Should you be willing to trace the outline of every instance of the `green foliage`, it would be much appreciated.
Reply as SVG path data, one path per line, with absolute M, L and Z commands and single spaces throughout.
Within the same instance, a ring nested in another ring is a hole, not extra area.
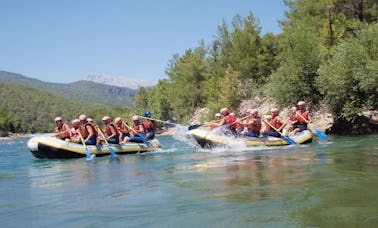
M 8 115 L 5 110 L 1 107 L 0 108 L 0 137 L 3 137 L 8 135 L 9 129 L 9 119 Z
M 19 85 L 12 83 L 0 81 L 0 106 L 7 114 L 8 118 L 4 117 L 7 115 L 0 114 L 9 124 L 8 131 L 16 133 L 21 132 L 25 133 L 48 132 L 52 132 L 55 126 L 54 119 L 57 116 L 62 116 L 66 121 L 70 121 L 76 118 L 81 114 L 85 114 L 89 117 L 93 118 L 98 123 L 104 115 L 115 116 L 121 114 L 106 106 L 93 103 L 71 101 L 65 98 L 50 94 L 50 93 L 32 88 Z
M 347 39 L 340 43 L 332 53 L 331 59 L 320 66 L 320 75 L 318 79 L 318 85 L 324 95 L 326 101 L 337 116 L 353 122 L 356 113 L 360 112 L 361 108 L 366 108 L 377 109 L 378 105 L 378 39 L 378 24 L 364 26 L 356 38 Z
M 281 104 L 288 105 L 295 104 L 300 99 L 310 101 L 316 104 L 319 100 L 319 93 L 315 85 L 315 81 L 318 76 L 317 71 L 321 61 L 320 50 L 321 46 L 321 42 L 316 33 L 304 26 L 292 31 L 290 34 L 284 34 L 281 38 L 281 43 L 286 49 L 280 54 L 280 60 L 285 63 L 281 65 L 277 71 L 272 74 L 270 82 L 267 86 L 270 95 L 274 98 Z

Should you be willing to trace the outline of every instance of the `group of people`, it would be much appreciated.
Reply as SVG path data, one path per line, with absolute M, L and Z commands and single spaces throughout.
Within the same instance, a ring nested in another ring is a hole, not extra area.
M 217 112 L 210 124 L 210 130 L 219 129 L 226 130 L 225 132 L 231 133 L 234 135 L 239 135 L 250 137 L 271 136 L 276 137 L 287 136 L 291 136 L 297 133 L 308 129 L 307 124 L 311 122 L 310 112 L 306 109 L 306 105 L 305 101 L 298 101 L 296 108 L 295 106 L 290 109 L 290 114 L 287 120 L 280 115 L 280 111 L 277 107 L 270 110 L 270 114 L 264 118 L 260 116 L 257 109 L 246 109 L 246 116 L 242 118 L 238 118 L 236 114 L 232 112 L 230 112 L 228 108 L 222 108 L 218 114 Z M 261 128 L 265 122 L 265 129 Z
M 56 125 L 55 132 L 56 137 L 66 141 L 82 144 L 91 145 L 98 145 L 104 142 L 115 144 L 120 144 L 130 142 L 144 143 L 147 140 L 155 138 L 156 122 L 151 117 L 151 112 L 146 111 L 143 117 L 136 115 L 132 117 L 132 125 L 130 125 L 120 117 L 115 118 L 113 122 L 111 117 L 105 116 L 101 119 L 104 125 L 103 129 L 93 123 L 93 119 L 89 118 L 85 115 L 81 115 L 76 119 L 72 120 L 72 128 L 67 123 L 63 121 L 62 117 L 56 117 L 55 120 Z

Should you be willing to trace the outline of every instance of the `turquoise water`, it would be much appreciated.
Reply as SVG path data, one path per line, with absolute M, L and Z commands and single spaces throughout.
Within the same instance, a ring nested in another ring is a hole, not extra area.
M 96 158 L 94 162 L 87 162 L 83 159 L 60 160 L 43 160 L 32 157 L 26 146 L 28 138 L 0 139 L 0 216 L 2 227 L 178 227 L 355 227 L 378 227 L 378 135 L 362 137 L 340 137 L 330 136 L 327 142 L 315 140 L 312 144 L 279 148 L 241 148 L 236 146 L 230 149 L 203 150 L 178 137 L 163 136 L 157 138 L 161 141 L 162 149 L 153 153 L 121 156 L 119 161 L 110 160 L 106 157 Z

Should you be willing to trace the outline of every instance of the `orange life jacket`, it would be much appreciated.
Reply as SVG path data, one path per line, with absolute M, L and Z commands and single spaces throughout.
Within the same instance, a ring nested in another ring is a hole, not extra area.
M 115 130 L 117 138 L 119 135 L 119 133 L 116 129 L 113 123 L 109 123 L 111 124 L 106 125 L 105 132 L 108 136 L 111 136 L 112 134 L 111 128 L 113 128 Z
M 309 121 L 309 110 L 308 112 L 307 110 L 303 112 L 299 111 L 297 112 L 300 114 L 297 114 L 296 118 L 299 123 L 302 124 L 306 124 L 307 122 L 303 119 L 307 119 L 305 120 Z

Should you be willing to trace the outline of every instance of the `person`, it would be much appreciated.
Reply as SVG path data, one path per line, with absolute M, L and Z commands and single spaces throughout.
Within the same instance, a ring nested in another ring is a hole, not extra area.
M 114 121 L 114 124 L 116 129 L 119 133 L 119 142 L 122 143 L 126 137 L 130 137 L 129 130 L 126 125 L 127 124 L 128 126 L 128 123 L 124 123 L 123 119 L 121 117 L 117 117 Z
M 220 113 L 216 113 L 214 116 L 214 121 L 213 119 L 210 123 L 210 130 L 213 130 L 220 125 L 217 124 L 221 121 L 222 115 Z
M 311 121 L 310 112 L 306 109 L 306 105 L 305 101 L 300 101 L 297 103 L 298 109 L 298 110 L 296 113 L 296 117 L 297 123 L 294 127 L 293 131 L 289 134 L 292 135 L 294 135 L 299 132 L 301 132 L 308 129 L 308 128 L 307 124 L 312 122 Z
M 242 124 L 247 128 L 247 132 L 244 133 L 245 136 L 252 137 L 259 137 L 260 135 L 260 131 L 262 127 L 261 117 L 258 114 L 258 110 L 256 109 L 247 109 L 247 115 L 249 116 L 245 121 L 240 124 Z
M 129 138 L 125 138 L 125 141 L 123 142 L 134 142 L 143 143 L 144 141 L 142 137 L 140 136 L 141 134 L 145 136 L 145 130 L 143 125 L 140 121 L 139 118 L 140 117 L 136 115 L 132 117 L 132 119 L 133 123 L 131 127 L 130 136 Z
M 63 123 L 62 117 L 59 116 L 55 118 L 56 127 L 55 130 L 55 136 L 58 138 L 63 140 L 71 138 L 70 137 L 70 128 L 68 124 L 64 122 Z
M 277 108 L 273 108 L 271 111 L 271 118 L 272 118 L 270 122 L 267 122 L 271 125 L 271 129 L 269 130 L 265 130 L 264 133 L 265 136 L 281 137 L 281 132 L 286 123 L 283 120 L 282 116 L 279 116 L 279 109 Z
M 65 140 L 67 141 L 77 143 L 79 142 L 80 138 L 79 134 L 78 133 L 78 132 L 80 121 L 79 119 L 75 119 L 71 121 L 72 125 L 72 128 L 70 130 L 70 138 L 68 139 Z
M 104 116 L 102 119 L 103 122 L 105 126 L 105 127 L 104 131 L 103 129 L 104 135 L 103 137 L 98 137 L 97 140 L 96 144 L 98 145 L 106 141 L 109 143 L 114 144 L 119 144 L 119 137 L 120 135 L 116 128 L 112 122 L 111 118 L 108 116 Z
M 294 106 L 290 108 L 290 112 L 289 119 L 286 126 L 285 127 L 283 131 L 283 134 L 286 136 L 288 136 L 293 130 L 297 125 L 298 124 L 297 117 L 297 108 Z
M 225 107 L 221 109 L 220 108 L 220 112 L 223 117 L 223 118 L 218 125 L 219 126 L 226 126 L 227 129 L 231 131 L 232 134 L 236 135 L 237 133 L 237 126 L 235 122 L 237 121 L 236 115 L 230 115 L 229 109 Z M 227 134 L 227 131 L 226 132 Z
M 81 138 L 80 139 L 78 142 L 79 143 L 84 143 L 87 145 L 95 145 L 98 134 L 98 133 L 95 127 L 92 123 L 88 122 L 87 119 L 86 115 L 83 114 L 79 116 L 80 125 L 79 123 L 79 126 L 78 131 L 81 135 L 83 138 L 83 142 Z
M 147 140 L 153 139 L 155 136 L 156 126 L 156 122 L 154 120 L 150 119 L 151 117 L 151 112 L 147 111 L 145 112 L 144 113 L 144 117 L 146 117 L 142 122 L 143 125 L 146 133 L 146 136 Z

